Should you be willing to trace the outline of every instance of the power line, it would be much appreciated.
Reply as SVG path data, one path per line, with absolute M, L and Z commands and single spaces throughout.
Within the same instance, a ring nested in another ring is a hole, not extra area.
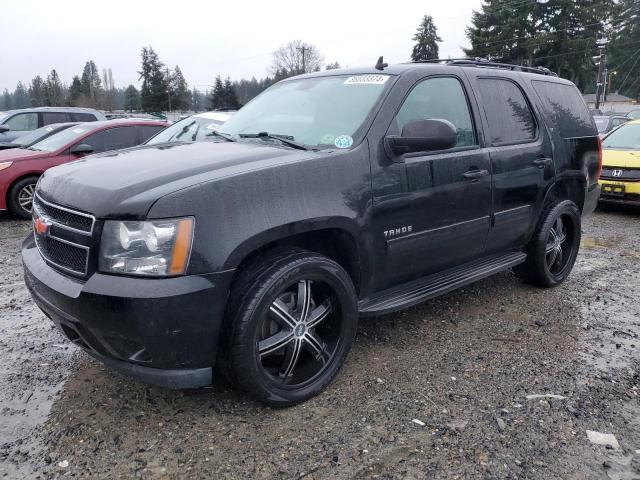
M 636 59 L 630 68 L 622 83 L 619 88 L 619 90 L 622 90 L 622 88 L 626 82 L 626 81 L 633 70 L 635 66 L 638 62 L 639 59 L 640 61 L 640 51 L 639 49 L 637 53 Z

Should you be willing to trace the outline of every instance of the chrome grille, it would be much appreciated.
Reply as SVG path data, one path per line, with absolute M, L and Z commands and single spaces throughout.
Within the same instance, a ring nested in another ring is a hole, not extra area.
M 95 218 L 91 215 L 47 202 L 36 194 L 33 204 L 34 231 L 35 243 L 41 255 L 46 262 L 62 270 L 79 275 L 87 275 L 88 267 L 90 252 L 91 239 Z M 47 226 L 43 231 L 39 231 L 38 222 Z

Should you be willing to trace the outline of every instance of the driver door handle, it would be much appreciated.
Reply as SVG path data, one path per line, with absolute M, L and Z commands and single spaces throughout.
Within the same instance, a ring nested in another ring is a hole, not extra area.
M 466 172 L 462 175 L 467 179 L 472 179 L 470 180 L 478 179 L 485 176 L 489 175 L 489 171 L 487 170 L 471 170 Z
M 533 164 L 534 165 L 540 168 L 543 168 L 551 164 L 552 160 L 551 158 L 538 158 L 532 162 Z

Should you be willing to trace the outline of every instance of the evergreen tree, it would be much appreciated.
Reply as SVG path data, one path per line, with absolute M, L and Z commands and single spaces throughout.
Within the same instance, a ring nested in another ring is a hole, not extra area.
M 191 92 L 191 109 L 196 112 L 204 111 L 206 107 L 206 99 L 204 94 L 194 87 Z
M 63 86 L 57 73 L 55 69 L 53 69 L 47 78 L 46 84 L 45 95 L 45 102 L 47 106 L 63 106 L 64 104 Z
M 77 106 L 80 99 L 83 93 L 83 89 L 80 78 L 78 75 L 73 76 L 71 85 L 69 88 L 69 102 L 71 106 Z
M 93 107 L 97 106 L 101 94 L 102 86 L 98 69 L 93 60 L 89 60 L 85 64 L 81 78 L 82 94 L 84 98 L 82 102 L 85 106 L 89 106 Z
M 191 106 L 191 97 L 187 83 L 179 67 L 177 64 L 170 78 L 171 101 L 173 110 L 184 111 L 189 110 Z
M 225 98 L 225 90 L 223 82 L 220 76 L 218 75 L 215 80 L 214 87 L 210 95 L 209 100 L 209 109 L 214 110 L 224 108 Z
M 336 61 L 337 62 L 327 64 L 326 66 L 326 70 L 330 70 L 337 69 L 341 68 L 340 63 Z
M 471 49 L 465 49 L 466 56 L 481 57 L 496 61 L 533 66 L 543 66 L 576 83 L 581 90 L 589 90 L 595 82 L 595 69 L 590 57 L 596 53 L 595 40 L 604 36 L 606 23 L 609 19 L 613 5 L 613 0 L 584 0 L 577 2 L 570 0 L 549 0 L 545 2 L 514 2 L 510 0 L 485 0 L 479 12 L 474 11 L 472 17 L 472 25 L 467 28 L 467 35 L 471 43 Z
M 442 40 L 437 33 L 437 28 L 433 22 L 433 18 L 429 15 L 424 15 L 422 22 L 418 28 L 416 33 L 413 38 L 416 43 L 413 48 L 411 55 L 412 61 L 421 61 L 439 58 L 439 49 L 438 42 L 442 42 Z
M 35 107 L 40 107 L 46 105 L 46 85 L 44 80 L 38 75 L 33 78 L 28 91 L 30 106 Z
M 15 90 L 13 96 L 13 109 L 27 108 L 30 104 L 29 97 L 27 90 L 22 82 L 18 82 Z
M 123 109 L 130 111 L 139 110 L 141 103 L 140 94 L 134 85 L 129 85 L 124 92 L 124 96 Z
M 223 108 L 236 109 L 240 108 L 240 106 L 236 92 L 234 86 L 233 86 L 229 77 L 227 77 L 224 83 L 224 104 Z
M 617 91 L 621 94 L 640 100 L 640 3 L 636 0 L 621 0 L 614 10 L 615 14 L 612 24 L 613 39 L 608 47 L 610 61 L 609 72 L 616 72 L 612 79 L 612 91 Z
M 160 61 L 159 57 L 152 47 L 143 47 L 141 54 L 141 71 L 138 72 L 143 85 L 140 92 L 141 102 L 141 109 L 146 112 L 160 112 L 167 109 L 168 105 L 168 96 L 169 88 L 168 79 L 164 69 L 164 64 Z
M 5 87 L 3 94 L 3 102 L 2 109 L 4 110 L 8 110 L 12 109 L 12 96 L 9 91 Z

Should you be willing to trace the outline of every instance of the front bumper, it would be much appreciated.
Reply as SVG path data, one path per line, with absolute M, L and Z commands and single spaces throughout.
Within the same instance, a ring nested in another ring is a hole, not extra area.
M 602 202 L 613 203 L 622 203 L 627 204 L 640 205 L 640 182 L 631 182 L 603 180 L 601 179 L 599 182 L 603 189 L 600 199 Z M 623 194 L 616 194 L 615 191 L 620 188 L 622 188 L 624 192 Z M 611 193 L 606 191 L 611 189 Z
M 138 278 L 93 273 L 86 281 L 61 274 L 42 260 L 31 234 L 23 243 L 22 254 L 26 284 L 37 305 L 63 332 L 72 341 L 113 369 L 149 383 L 171 388 L 189 388 L 209 385 L 212 381 L 212 370 L 217 353 L 218 339 L 233 271 L 204 275 L 195 275 L 162 279 Z

